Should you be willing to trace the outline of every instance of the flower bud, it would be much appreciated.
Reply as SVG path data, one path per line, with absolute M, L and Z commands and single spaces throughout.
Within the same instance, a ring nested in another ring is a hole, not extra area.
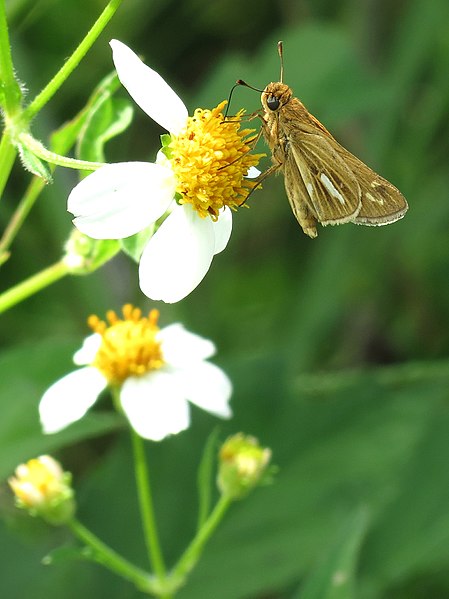
M 55 525 L 62 525 L 72 517 L 75 510 L 74 493 L 71 487 L 71 473 L 63 471 L 61 465 L 51 457 L 46 454 L 17 467 L 14 476 L 9 479 L 9 484 L 15 495 L 17 507 L 27 510 L 30 515 L 41 517 L 49 523 Z
M 267 467 L 271 458 L 271 450 L 260 446 L 256 438 L 239 433 L 228 438 L 222 446 L 219 453 L 219 469 L 217 483 L 222 494 L 234 499 L 241 499 L 257 486 L 267 482 Z
M 117 240 L 113 240 L 93 239 L 75 229 L 74 229 L 65 244 L 64 249 L 64 254 L 62 260 L 69 270 L 71 274 L 76 274 L 81 275 L 88 274 L 94 271 L 111 259 L 119 252 L 120 246 Z

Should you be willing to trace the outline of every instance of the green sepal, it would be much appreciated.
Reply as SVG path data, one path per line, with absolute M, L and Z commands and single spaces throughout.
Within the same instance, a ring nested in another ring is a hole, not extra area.
M 118 253 L 120 249 L 120 245 L 117 240 L 94 240 L 94 247 L 92 252 L 89 258 L 89 265 L 88 265 L 90 272 L 92 272 L 98 269 L 104 264 L 109 261 Z
M 136 262 L 139 262 L 142 253 L 145 246 L 154 233 L 155 229 L 155 224 L 153 223 L 148 227 L 134 235 L 120 240 L 119 241 L 122 250 Z
M 170 146 L 172 139 L 170 134 L 162 134 L 160 137 L 162 146 L 161 149 L 162 153 L 166 156 L 167 159 L 171 160 L 172 156 L 172 151 L 170 147 Z
M 52 182 L 52 178 L 49 170 L 45 164 L 21 142 L 17 142 L 16 146 L 22 163 L 25 169 L 29 171 L 34 175 L 42 179 L 47 183 Z

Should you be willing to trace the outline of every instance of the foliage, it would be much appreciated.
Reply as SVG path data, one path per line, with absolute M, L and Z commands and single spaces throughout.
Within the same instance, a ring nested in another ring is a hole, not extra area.
M 449 351 L 448 218 L 449 4 L 444 0 L 409 0 L 398 4 L 345 2 L 253 3 L 253 12 L 240 17 L 240 3 L 228 0 L 216 4 L 197 0 L 161 3 L 142 0 L 123 7 L 107 34 L 129 41 L 184 92 L 189 108 L 217 105 L 238 77 L 258 87 L 278 78 L 277 39 L 284 39 L 285 81 L 343 144 L 397 185 L 410 202 L 406 219 L 385 229 L 345 226 L 320 230 L 316 241 L 303 236 L 290 212 L 280 176 L 266 181 L 234 219 L 234 234 L 226 252 L 217 256 L 208 277 L 183 303 L 161 307 L 161 321 L 178 321 L 217 343 L 218 361 L 234 380 L 233 419 L 219 429 L 222 439 L 238 429 L 255 435 L 271 448 L 279 471 L 275 483 L 233 507 L 179 598 L 247 599 L 261 597 L 391 599 L 449 596 L 449 410 Z M 85 317 L 131 300 L 145 309 L 150 305 L 138 291 L 136 265 L 122 256 L 92 276 L 67 278 L 1 316 L 0 401 L 2 406 L 0 468 L 5 479 L 22 459 L 56 450 L 73 473 L 82 517 L 100 537 L 144 567 L 145 554 L 138 519 L 129 446 L 118 419 L 102 403 L 89 417 L 56 436 L 44 437 L 38 429 L 37 406 L 41 394 L 55 379 L 71 369 L 71 355 L 86 332 Z M 2 496 L 2 590 L 5 597 L 138 597 L 127 584 L 89 562 L 64 561 L 44 570 L 40 559 L 66 537 L 10 511 L 9 495 Z M 175 560 L 196 526 L 197 500 L 195 473 L 211 429 L 210 417 L 197 411 L 192 429 L 149 449 L 157 512 L 169 564 Z M 65 56 L 92 20 L 92 3 L 68 1 L 45 7 L 10 1 L 19 72 L 35 94 L 55 69 L 54 55 Z M 76 176 L 54 171 L 54 182 L 36 205 L 1 273 L 4 289 L 53 261 L 71 227 L 64 203 Z M 42 139 L 83 106 L 98 81 L 112 68 L 104 34 L 39 125 Z M 130 129 L 106 147 L 107 159 L 154 159 L 160 131 L 137 113 Z M 259 94 L 240 88 L 233 95 L 232 112 L 245 105 L 249 113 L 258 108 Z M 3 206 L 5 223 L 23 186 L 17 171 Z M 349 571 L 350 582 L 339 595 L 332 572 Z M 66 35 L 61 22 L 74 24 Z M 224 31 L 213 43 L 213 32 Z

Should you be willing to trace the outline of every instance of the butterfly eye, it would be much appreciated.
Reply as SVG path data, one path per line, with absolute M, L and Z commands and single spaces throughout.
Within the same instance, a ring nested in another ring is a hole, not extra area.
M 280 105 L 280 101 L 279 98 L 273 95 L 269 95 L 267 99 L 267 105 L 270 110 L 274 111 L 278 109 Z

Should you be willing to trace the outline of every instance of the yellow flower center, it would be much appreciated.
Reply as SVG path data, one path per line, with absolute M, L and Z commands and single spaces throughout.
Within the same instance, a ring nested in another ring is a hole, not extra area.
M 134 308 L 130 303 L 122 307 L 123 319 L 119 318 L 113 310 L 106 313 L 109 326 L 95 315 L 89 316 L 88 323 L 94 332 L 102 335 L 102 342 L 92 365 L 98 369 L 106 378 L 111 385 L 121 385 L 129 376 L 141 376 L 152 370 L 161 368 L 164 362 L 160 343 L 157 338 L 160 329 L 157 325 L 159 314 L 158 310 L 151 310 L 147 317 L 143 317 L 140 309 Z
M 227 205 L 234 210 L 243 205 L 251 190 L 256 186 L 255 182 L 245 179 L 250 167 L 258 164 L 259 160 L 264 154 L 249 155 L 254 129 L 239 130 L 243 110 L 229 120 L 225 120 L 222 111 L 227 102 L 223 101 L 213 110 L 197 109 L 192 117 L 188 117 L 187 125 L 177 137 L 173 136 L 169 146 L 171 164 L 178 181 L 177 191 L 180 195 L 179 203 L 183 204 L 190 203 L 202 217 L 210 216 L 216 221 L 220 209 Z
M 32 459 L 25 464 L 21 464 L 16 470 L 16 476 L 9 479 L 9 483 L 17 498 L 27 507 L 36 507 L 45 502 L 51 501 L 53 497 L 57 496 L 61 491 L 63 474 L 62 470 L 57 462 L 48 456 L 41 456 L 40 458 Z

